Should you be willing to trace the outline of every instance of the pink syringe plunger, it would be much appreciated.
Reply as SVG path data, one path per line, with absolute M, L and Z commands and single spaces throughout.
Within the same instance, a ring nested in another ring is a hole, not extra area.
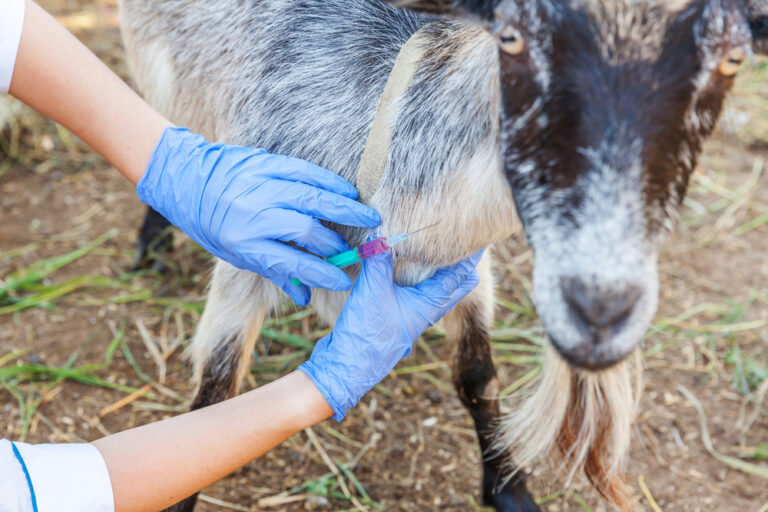
M 391 248 L 387 237 L 381 237 L 376 239 L 375 239 L 361 245 L 357 248 L 360 259 L 366 259 L 389 251 Z

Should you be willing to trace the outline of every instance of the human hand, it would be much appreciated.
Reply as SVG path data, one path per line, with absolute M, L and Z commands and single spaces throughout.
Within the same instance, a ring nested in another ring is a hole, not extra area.
M 356 405 L 360 399 L 392 370 L 398 361 L 410 353 L 412 345 L 423 332 L 456 306 L 477 285 L 479 278 L 475 268 L 482 255 L 481 251 L 453 266 L 438 270 L 433 277 L 413 287 L 400 287 L 393 283 L 394 261 L 390 252 L 365 260 L 352 292 L 332 332 L 317 342 L 310 359 L 298 368 L 313 381 L 333 410 L 337 421 L 343 419 L 346 410 Z
M 263 150 L 209 143 L 202 137 L 181 128 L 168 128 L 164 132 L 137 187 L 139 198 L 160 213 L 212 254 L 239 268 L 255 272 L 273 281 L 299 305 L 306 305 L 310 298 L 310 287 L 344 291 L 352 285 L 346 273 L 321 259 L 349 249 L 343 237 L 319 223 L 320 219 L 344 225 L 373 229 L 382 221 L 376 211 L 355 201 L 358 194 L 354 187 L 336 174 L 302 160 L 268 153 Z M 308 254 L 283 242 L 292 242 L 314 254 Z M 298 286 L 291 282 L 292 277 L 306 284 Z

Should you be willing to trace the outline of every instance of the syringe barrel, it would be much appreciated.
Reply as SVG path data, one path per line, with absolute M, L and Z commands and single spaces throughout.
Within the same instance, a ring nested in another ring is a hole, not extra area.
M 380 237 L 357 247 L 358 253 L 361 259 L 366 259 L 388 251 L 391 249 L 386 237 Z
M 391 250 L 393 246 L 402 242 L 408 237 L 408 234 L 401 234 L 388 237 L 381 237 L 370 241 L 348 251 L 328 257 L 325 261 L 339 268 L 344 268 L 364 260 Z M 303 285 L 298 279 L 291 279 L 292 283 L 297 286 Z

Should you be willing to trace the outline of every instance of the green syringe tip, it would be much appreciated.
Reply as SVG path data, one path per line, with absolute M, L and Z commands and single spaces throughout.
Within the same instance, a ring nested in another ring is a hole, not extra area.
M 326 259 L 327 262 L 339 268 L 344 268 L 360 262 L 365 258 L 373 256 L 387 251 L 392 247 L 405 241 L 411 235 L 432 227 L 438 224 L 437 223 L 424 227 L 409 233 L 403 233 L 387 237 L 378 238 L 365 243 L 360 246 L 332 256 Z M 297 279 L 293 278 L 289 281 L 296 286 L 302 286 L 302 282 Z
M 357 247 L 349 250 L 332 256 L 328 258 L 326 258 L 326 262 L 339 268 L 344 268 L 359 262 L 362 261 Z
M 339 268 L 344 268 L 359 262 L 363 260 L 362 259 L 359 254 L 358 248 L 354 248 L 347 251 L 326 258 L 325 261 Z M 297 279 L 292 278 L 290 282 L 296 286 L 302 286 L 302 282 Z

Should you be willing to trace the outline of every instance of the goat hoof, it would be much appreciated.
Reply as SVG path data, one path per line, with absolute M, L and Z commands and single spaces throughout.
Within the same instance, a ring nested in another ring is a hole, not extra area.
M 500 478 L 498 470 L 487 463 L 484 465 L 483 488 L 483 504 L 487 506 L 492 507 L 499 512 L 541 512 L 533 497 L 527 489 L 524 478 L 518 477 L 514 477 L 510 481 L 499 487 Z

